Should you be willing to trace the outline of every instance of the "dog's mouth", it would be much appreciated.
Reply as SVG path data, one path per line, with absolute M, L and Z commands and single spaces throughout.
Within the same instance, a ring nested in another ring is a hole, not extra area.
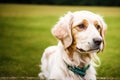
M 92 48 L 88 50 L 85 50 L 81 48 L 76 47 L 79 52 L 84 53 L 88 53 L 95 52 L 99 52 L 100 50 L 100 48 L 98 47 Z

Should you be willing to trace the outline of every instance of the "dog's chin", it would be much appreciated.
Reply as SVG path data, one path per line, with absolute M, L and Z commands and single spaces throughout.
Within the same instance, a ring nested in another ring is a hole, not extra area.
M 98 47 L 94 48 L 92 48 L 88 50 L 83 49 L 81 48 L 77 48 L 77 51 L 81 53 L 95 53 L 96 51 L 96 53 L 100 51 L 100 48 Z

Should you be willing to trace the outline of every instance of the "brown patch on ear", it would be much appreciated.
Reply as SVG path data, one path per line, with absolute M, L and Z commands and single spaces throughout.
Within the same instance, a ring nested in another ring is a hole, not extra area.
M 76 51 L 76 43 L 74 39 L 71 45 L 72 46 L 69 46 L 66 50 L 68 55 L 71 60 L 73 60 L 73 56 L 75 51 Z
M 76 51 L 76 36 L 75 35 L 78 31 L 73 27 L 71 31 L 72 39 L 73 39 L 72 42 L 71 46 L 70 46 L 66 49 L 69 57 L 72 61 L 73 60 L 73 56 L 75 51 Z
M 101 29 L 101 35 L 103 39 L 103 47 L 101 51 L 103 51 L 105 46 L 105 33 L 107 29 L 107 26 L 102 17 L 98 15 L 98 18 L 102 28 Z
M 102 37 L 103 39 L 103 46 L 102 44 L 103 48 L 101 50 L 102 52 L 105 46 L 105 41 L 103 32 L 104 28 L 103 30 L 103 24 L 101 27 L 98 22 L 99 21 L 94 21 L 94 25 Z M 101 24 L 102 24 L 102 23 L 101 22 Z M 99 53 L 99 52 L 98 51 L 98 53 Z
M 104 28 L 101 30 L 101 34 L 103 39 L 103 49 L 100 51 L 103 51 L 105 47 L 106 43 L 105 42 L 105 38 L 106 28 Z

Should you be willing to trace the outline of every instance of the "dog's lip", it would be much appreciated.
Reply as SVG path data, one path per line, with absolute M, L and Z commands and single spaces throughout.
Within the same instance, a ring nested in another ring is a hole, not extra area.
M 82 52 L 87 52 L 85 50 L 81 48 L 77 48 L 78 50 Z
M 100 49 L 98 47 L 89 49 L 90 50 L 85 50 L 81 48 L 75 47 L 81 52 L 87 52 L 85 53 L 94 51 L 98 52 Z

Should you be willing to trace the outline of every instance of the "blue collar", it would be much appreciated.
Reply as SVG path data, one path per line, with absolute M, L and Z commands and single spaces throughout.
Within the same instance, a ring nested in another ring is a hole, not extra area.
M 90 66 L 90 64 L 89 64 L 86 66 L 82 68 L 81 69 L 75 66 L 71 66 L 65 62 L 65 63 L 67 66 L 67 68 L 76 74 L 80 76 L 84 77 L 86 73 L 86 69 L 87 71 Z

